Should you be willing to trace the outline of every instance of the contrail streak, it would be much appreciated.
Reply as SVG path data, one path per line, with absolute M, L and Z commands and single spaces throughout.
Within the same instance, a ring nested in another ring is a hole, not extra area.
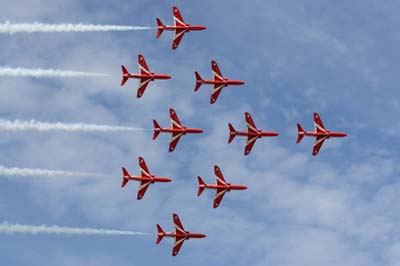
M 120 126 L 100 125 L 80 123 L 72 124 L 56 122 L 56 123 L 39 122 L 34 120 L 24 121 L 16 120 L 12 121 L 8 120 L 0 120 L 0 131 L 76 131 L 87 132 L 91 131 L 104 132 L 129 131 L 148 131 L 143 128 L 130 127 Z
M 38 226 L 28 225 L 14 224 L 10 224 L 4 221 L 0 226 L 0 233 L 11 234 L 45 234 L 68 235 L 109 235 L 128 236 L 147 235 L 147 233 L 138 232 L 132 231 L 112 230 L 106 229 L 84 228 L 74 228 L 68 227 L 50 226 L 44 225 Z
M 101 177 L 106 175 L 94 173 L 80 172 L 62 171 L 58 170 L 38 169 L 25 168 L 11 167 L 11 168 L 3 166 L 0 165 L 0 176 L 5 177 L 61 177 Z
M 155 28 L 153 27 L 129 26 L 108 25 L 104 25 L 81 24 L 48 24 L 36 22 L 32 23 L 12 23 L 8 21 L 0 25 L 0 34 L 28 33 L 45 32 L 94 32 L 117 31 L 126 31 L 147 30 L 151 30 Z
M 99 73 L 95 73 L 75 71 L 50 69 L 39 69 L 41 68 L 36 69 L 16 68 L 4 67 L 0 67 L 0 76 L 21 77 L 35 77 L 33 78 L 52 77 L 103 77 L 110 76 L 107 74 Z

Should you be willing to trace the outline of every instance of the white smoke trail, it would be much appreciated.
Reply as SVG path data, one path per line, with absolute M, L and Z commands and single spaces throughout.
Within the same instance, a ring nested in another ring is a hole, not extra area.
M 35 77 L 33 78 L 52 77 L 104 77 L 109 76 L 108 74 L 98 73 L 93 73 L 76 71 L 49 69 L 39 69 L 41 68 L 36 69 L 16 68 L 4 67 L 0 67 L 0 76 L 21 77 Z
M 119 31 L 149 30 L 156 29 L 153 27 L 127 26 L 109 25 L 105 25 L 79 24 L 46 24 L 37 22 L 31 23 L 12 23 L 8 21 L 0 25 L 0 34 L 28 33 L 45 32 L 80 32 Z
M 61 177 L 100 177 L 105 176 L 105 175 L 94 173 L 80 172 L 62 171 L 58 170 L 38 169 L 25 168 L 11 167 L 0 166 L 0 176 L 5 177 Z
M 137 232 L 132 231 L 112 230 L 106 229 L 84 228 L 75 228 L 43 225 L 39 226 L 28 225 L 14 224 L 10 224 L 4 221 L 0 226 L 0 233 L 11 234 L 45 234 L 68 235 L 112 235 L 127 236 L 148 235 L 147 233 Z
M 69 124 L 59 122 L 55 123 L 40 122 L 33 120 L 27 121 L 13 120 L 15 121 L 3 120 L 0 119 L 0 131 L 55 131 L 80 131 L 87 132 L 92 131 L 105 132 L 128 131 L 147 131 L 146 129 L 142 128 L 119 126 L 102 125 L 88 124 L 83 123 Z

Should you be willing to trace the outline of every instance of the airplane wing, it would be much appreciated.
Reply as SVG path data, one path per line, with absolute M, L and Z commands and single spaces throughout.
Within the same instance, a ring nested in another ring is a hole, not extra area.
M 183 18 L 179 10 L 176 6 L 173 6 L 173 11 L 174 25 L 177 26 L 186 26 L 186 23 L 185 23 Z
M 323 123 L 319 115 L 317 114 L 319 113 L 314 113 L 314 119 L 315 131 L 319 133 L 327 133 L 327 131 L 323 124 Z
M 185 240 L 185 237 L 177 236 L 176 235 L 175 240 L 172 252 L 172 256 L 174 256 L 178 255 L 179 251 L 181 248 Z
M 142 199 L 147 190 L 147 189 L 151 183 L 151 181 L 145 180 L 141 181 L 138 191 L 137 198 L 137 200 L 138 200 Z
M 138 56 L 138 58 L 139 70 L 141 74 L 149 74 L 151 73 L 144 58 L 140 53 Z
M 214 80 L 223 81 L 224 79 L 224 78 L 220 70 L 216 61 L 214 60 L 211 61 L 212 73 Z
M 226 185 L 226 182 L 220 169 L 219 166 L 215 165 L 214 167 L 214 171 L 217 185 Z
M 173 134 L 172 132 L 171 139 L 169 147 L 169 152 L 173 152 L 175 149 L 180 139 L 180 138 L 183 134 L 183 132 L 174 132 Z
M 226 189 L 217 189 L 216 191 L 215 200 L 214 198 L 213 208 L 217 208 L 221 202 L 224 196 L 226 191 L 228 190 Z
M 137 98 L 140 98 L 142 96 L 146 89 L 148 85 L 151 80 L 150 76 L 149 78 L 142 78 L 141 77 L 140 82 L 137 92 Z
M 211 104 L 215 103 L 219 96 L 221 92 L 223 87 L 224 87 L 224 84 L 220 85 L 222 84 L 214 84 L 214 87 L 212 91 L 210 102 Z
M 313 156 L 317 155 L 322 146 L 324 142 L 327 137 L 328 136 L 317 136 L 315 140 L 315 142 L 313 148 L 312 154 Z
M 176 29 L 175 31 L 174 38 L 172 44 L 172 49 L 176 49 L 179 45 L 179 44 L 183 38 L 184 35 L 187 30 L 188 29 Z
M 244 155 L 248 155 L 251 151 L 258 137 L 259 136 L 248 136 L 248 137 L 245 148 Z
M 246 122 L 249 134 L 250 133 L 257 133 L 257 128 L 250 114 L 251 113 L 246 112 L 245 115 Z
M 182 125 L 174 109 L 170 108 L 170 116 L 171 124 L 173 129 L 178 129 L 176 128 L 182 129 Z
M 173 221 L 176 232 L 176 233 L 183 234 L 181 233 L 186 233 L 186 231 L 185 231 L 183 226 L 180 220 L 178 215 L 175 212 L 173 215 Z
M 175 212 L 173 215 L 173 221 L 176 233 L 177 234 L 182 235 L 186 235 L 186 231 L 185 231 L 183 226 L 177 214 Z M 185 240 L 185 236 L 177 236 L 176 238 L 175 236 L 175 241 L 172 253 L 172 256 L 176 256 L 181 248 Z
M 143 158 L 141 157 L 139 157 L 139 162 L 140 172 L 142 177 L 151 177 L 150 171 L 149 171 L 147 166 Z

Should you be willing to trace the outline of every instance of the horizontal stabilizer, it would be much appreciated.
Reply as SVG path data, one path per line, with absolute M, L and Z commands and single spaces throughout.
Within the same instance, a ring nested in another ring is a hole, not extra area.
M 157 244 L 159 244 L 162 240 L 164 236 L 165 233 L 159 224 L 157 224 L 158 237 L 156 243 Z
M 229 123 L 228 126 L 229 126 L 229 130 L 230 130 L 228 143 L 231 143 L 235 137 L 236 135 L 236 131 L 232 125 L 232 124 Z
M 300 124 L 297 124 L 298 135 L 297 138 L 296 142 L 297 144 L 300 143 L 303 138 L 305 133 L 303 129 Z
M 129 174 L 127 170 L 123 167 L 122 166 L 123 176 L 121 187 L 123 187 L 121 188 L 125 187 L 129 180 L 130 179 L 128 179 L 130 175 Z
M 126 68 L 126 67 L 122 65 L 121 68 L 122 68 L 122 72 L 123 76 L 122 75 L 121 86 L 123 86 L 127 81 L 128 79 L 129 78 L 124 75 L 129 75 L 129 73 Z
M 160 127 L 156 120 L 153 119 L 154 129 L 153 140 L 155 140 L 158 136 L 160 133 L 161 128 Z
M 198 72 L 197 71 L 195 72 L 196 84 L 194 90 L 195 92 L 198 91 L 202 84 L 203 80 Z
M 159 38 L 163 32 L 164 28 L 164 25 L 158 17 L 156 20 L 157 24 L 158 32 L 157 30 L 156 38 Z
M 205 184 L 204 182 L 200 176 L 198 176 L 198 180 L 199 186 L 197 196 L 200 196 L 204 190 L 204 186 Z

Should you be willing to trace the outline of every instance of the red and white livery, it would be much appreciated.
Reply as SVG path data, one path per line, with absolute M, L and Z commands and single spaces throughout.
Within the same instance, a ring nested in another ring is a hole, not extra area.
M 229 85 L 241 85 L 245 84 L 245 82 L 240 80 L 232 80 L 227 78 L 223 76 L 218 66 L 217 62 L 213 60 L 212 62 L 211 60 L 211 66 L 212 70 L 213 80 L 203 80 L 199 73 L 195 71 L 196 84 L 194 90 L 195 92 L 198 91 L 202 84 L 209 84 L 213 85 L 213 89 L 211 94 L 210 103 L 213 104 L 216 102 L 223 88 L 228 86 Z
M 185 23 L 185 22 L 179 10 L 175 5 L 172 9 L 174 21 L 174 25 L 172 26 L 167 26 L 163 24 L 159 18 L 156 19 L 157 25 L 157 30 L 156 38 L 159 38 L 164 30 L 170 31 L 174 31 L 174 37 L 172 45 L 172 49 L 176 49 L 181 41 L 185 33 L 192 31 L 196 31 L 205 30 L 206 28 L 205 26 L 197 25 L 192 25 Z
M 246 145 L 244 151 L 244 156 L 248 155 L 251 151 L 257 139 L 264 137 L 274 137 L 280 135 L 276 132 L 259 130 L 256 126 L 250 114 L 251 113 L 246 112 L 245 114 L 245 118 L 247 126 L 247 132 L 236 131 L 234 127 L 233 127 L 231 123 L 228 124 L 229 130 L 230 130 L 228 143 L 231 143 L 236 136 L 243 136 L 247 137 Z
M 188 134 L 194 134 L 203 133 L 203 130 L 198 128 L 189 128 L 181 124 L 177 115 L 174 109 L 170 108 L 170 112 L 171 128 L 161 128 L 157 122 L 156 120 L 153 120 L 154 127 L 154 131 L 153 140 L 155 140 L 161 132 L 171 133 L 171 139 L 169 147 L 169 152 L 173 152 L 175 149 L 179 141 L 181 136 Z
M 141 54 L 138 55 L 139 73 L 129 73 L 125 66 L 121 65 L 122 71 L 122 77 L 121 86 L 123 86 L 127 81 L 129 78 L 139 79 L 139 86 L 137 92 L 137 98 L 141 98 L 144 93 L 147 87 L 150 82 L 159 79 L 163 80 L 167 79 L 171 79 L 171 75 L 161 74 L 154 74 L 156 73 L 150 71 L 144 58 Z
M 158 224 L 157 223 L 158 237 L 156 243 L 157 244 L 159 244 L 164 237 L 170 237 L 175 239 L 175 240 L 172 252 L 172 256 L 174 256 L 178 255 L 179 251 L 181 248 L 185 240 L 188 240 L 192 238 L 204 238 L 207 236 L 204 234 L 196 233 L 192 233 L 188 231 L 185 230 L 177 214 L 173 213 L 173 220 L 175 231 L 176 232 L 164 232 L 160 225 Z
M 139 161 L 140 175 L 138 176 L 131 176 L 128 172 L 124 167 L 122 167 L 123 175 L 122 183 L 121 186 L 122 188 L 126 186 L 126 184 L 130 181 L 139 181 L 140 183 L 137 196 L 137 200 L 141 200 L 146 192 L 150 184 L 153 184 L 157 182 L 169 182 L 173 181 L 170 178 L 155 176 L 151 174 L 143 158 L 139 156 Z
M 297 138 L 296 143 L 300 143 L 304 136 L 310 136 L 315 137 L 315 142 L 313 148 L 312 154 L 313 156 L 317 155 L 321 148 L 325 140 L 330 138 L 333 137 L 346 137 L 348 133 L 340 132 L 334 132 L 327 129 L 325 127 L 318 113 L 314 113 L 314 119 L 315 131 L 304 131 L 300 124 L 297 124 L 298 134 Z
M 198 191 L 197 195 L 200 196 L 204 190 L 205 189 L 212 189 L 216 190 L 215 198 L 214 199 L 213 208 L 217 208 L 220 204 L 226 192 L 228 192 L 232 190 L 246 190 L 247 188 L 246 186 L 242 185 L 236 185 L 229 183 L 226 182 L 222 173 L 218 165 L 215 165 L 214 168 L 215 178 L 216 180 L 216 184 L 205 184 L 201 177 L 199 175 L 198 178 L 198 182 L 199 184 Z

